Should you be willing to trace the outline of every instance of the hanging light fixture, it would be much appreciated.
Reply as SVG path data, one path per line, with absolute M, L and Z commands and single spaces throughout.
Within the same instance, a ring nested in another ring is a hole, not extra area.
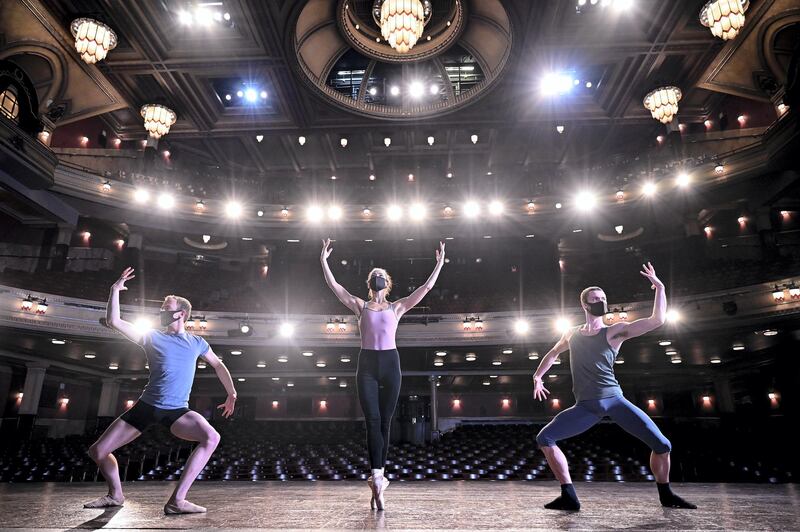
M 144 126 L 152 138 L 158 139 L 164 135 L 168 134 L 171 126 L 176 122 L 176 115 L 174 111 L 160 104 L 146 104 L 141 108 L 140 113 L 144 120 Z
M 678 103 L 682 96 L 681 90 L 673 86 L 667 86 L 653 90 L 646 95 L 643 101 L 644 107 L 650 111 L 653 118 L 665 124 L 672 121 L 678 110 Z
M 75 38 L 75 46 L 83 61 L 88 64 L 93 64 L 104 59 L 109 51 L 116 47 L 117 43 L 117 37 L 114 31 L 106 25 L 90 18 L 78 18 L 72 22 L 70 28 L 72 33 Z
M 709 28 L 714 36 L 727 41 L 734 38 L 743 26 L 745 21 L 744 13 L 749 8 L 749 0 L 710 0 L 701 9 L 699 17 L 701 24 Z
M 375 23 L 380 27 L 383 38 L 399 53 L 407 53 L 422 36 L 425 25 L 429 22 L 432 12 L 431 2 L 427 0 L 376 0 L 373 5 L 372 13 Z

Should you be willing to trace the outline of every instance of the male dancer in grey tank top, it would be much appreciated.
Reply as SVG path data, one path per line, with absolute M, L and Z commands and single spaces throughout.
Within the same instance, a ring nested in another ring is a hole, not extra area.
M 544 508 L 577 511 L 581 507 L 572 483 L 566 458 L 555 442 L 583 433 L 606 416 L 651 447 L 650 466 L 656 480 L 661 504 L 666 507 L 693 509 L 697 507 L 671 492 L 669 481 L 671 443 L 643 411 L 625 399 L 613 371 L 614 362 L 621 345 L 625 340 L 643 335 L 663 325 L 666 315 L 666 298 L 664 286 L 649 262 L 640 273 L 650 281 L 655 291 L 655 301 L 652 316 L 630 322 L 619 322 L 609 326 L 604 326 L 603 317 L 607 312 L 606 296 L 601 288 L 592 285 L 581 292 L 580 300 L 587 320 L 584 325 L 569 329 L 543 358 L 533 377 L 535 399 L 544 400 L 550 392 L 544 387 L 542 379 L 561 353 L 568 350 L 576 404 L 560 413 L 537 434 L 537 442 L 543 451 L 550 467 L 561 484 L 561 495 Z

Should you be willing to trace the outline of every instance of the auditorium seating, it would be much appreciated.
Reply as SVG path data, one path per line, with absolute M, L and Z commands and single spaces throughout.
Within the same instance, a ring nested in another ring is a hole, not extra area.
M 223 440 L 200 476 L 199 480 L 325 480 L 366 479 L 370 472 L 365 450 L 363 424 L 359 422 L 235 422 L 219 427 Z M 542 425 L 524 424 L 465 424 L 426 445 L 395 444 L 390 451 L 385 473 L 390 480 L 470 480 L 554 480 L 534 437 Z M 796 462 L 791 460 L 788 453 L 752 453 L 746 441 L 718 443 L 720 431 L 714 429 L 668 423 L 665 431 L 674 443 L 672 480 L 711 482 L 794 482 Z M 58 440 L 4 441 L 0 446 L 0 482 L 56 481 L 71 482 L 92 482 L 100 479 L 97 469 L 85 453 L 95 437 L 86 435 Z M 615 426 L 602 424 L 582 435 L 560 444 L 569 460 L 573 478 L 582 481 L 636 482 L 653 480 L 648 464 L 650 450 Z M 173 438 L 163 427 L 152 427 L 144 436 L 116 452 L 122 478 L 128 481 L 175 480 L 180 474 L 193 445 Z

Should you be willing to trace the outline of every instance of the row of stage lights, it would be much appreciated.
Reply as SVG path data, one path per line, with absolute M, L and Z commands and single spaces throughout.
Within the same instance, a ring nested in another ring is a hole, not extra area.
M 388 221 L 400 221 L 406 214 L 412 221 L 423 221 L 428 215 L 429 207 L 424 202 L 414 202 L 405 210 L 398 204 L 390 204 L 382 211 Z M 476 218 L 486 211 L 492 216 L 500 216 L 506 212 L 506 205 L 502 200 L 494 199 L 483 205 L 475 200 L 466 200 L 459 208 L 466 218 Z M 344 217 L 345 211 L 341 205 L 332 204 L 324 208 L 316 203 L 305 208 L 305 218 L 312 223 L 318 223 L 324 220 L 337 221 Z M 599 206 L 602 196 L 593 190 L 580 190 L 572 197 L 571 206 L 581 212 L 590 212 Z M 245 206 L 237 201 L 228 201 L 224 207 L 224 214 L 230 218 L 240 218 L 245 212 Z M 176 197 L 168 192 L 161 192 L 156 199 L 156 205 L 164 211 L 176 207 Z M 151 199 L 150 190 L 138 187 L 133 194 L 133 201 L 140 205 L 148 205 Z M 656 197 L 660 184 L 650 180 L 641 186 L 641 196 L 648 198 Z M 686 190 L 692 183 L 691 175 L 682 172 L 674 179 L 676 187 Z M 441 215 L 446 218 L 458 215 L 456 208 L 448 204 L 441 209 Z M 540 208 L 541 204 L 528 200 L 524 208 L 527 213 L 531 214 Z M 361 212 L 362 219 L 373 219 L 376 213 L 369 207 L 364 207 Z M 199 213 L 207 212 L 208 205 L 202 200 L 196 200 L 195 211 Z M 625 201 L 628 193 L 619 189 L 613 196 L 617 203 Z M 283 207 L 279 214 L 282 219 L 292 218 L 292 211 L 287 207 Z M 107 192 L 111 190 L 111 182 L 105 181 L 101 186 L 103 191 Z M 564 205 L 559 201 L 553 204 L 554 209 L 562 209 Z M 721 165 L 717 165 L 715 172 L 723 173 L 725 168 Z M 256 215 L 261 218 L 266 214 L 264 210 L 257 210 Z M 787 211 L 781 211 L 785 217 Z M 741 217 L 740 224 L 745 220 Z

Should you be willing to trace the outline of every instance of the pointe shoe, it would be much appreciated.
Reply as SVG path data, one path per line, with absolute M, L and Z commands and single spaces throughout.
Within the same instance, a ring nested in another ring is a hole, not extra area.
M 371 508 L 375 510 L 375 506 L 380 511 L 384 510 L 385 503 L 384 496 L 384 492 L 390 482 L 384 475 L 377 478 L 377 482 L 373 479 L 371 483 L 371 487 L 373 492 L 373 496 L 371 500 Z
M 173 501 L 168 502 L 164 507 L 164 513 L 168 515 L 187 514 L 204 513 L 208 510 L 204 507 L 197 505 L 185 500 L 179 502 Z
M 375 508 L 375 501 L 373 477 L 369 476 L 367 480 L 368 485 L 371 491 L 370 507 L 373 511 Z

